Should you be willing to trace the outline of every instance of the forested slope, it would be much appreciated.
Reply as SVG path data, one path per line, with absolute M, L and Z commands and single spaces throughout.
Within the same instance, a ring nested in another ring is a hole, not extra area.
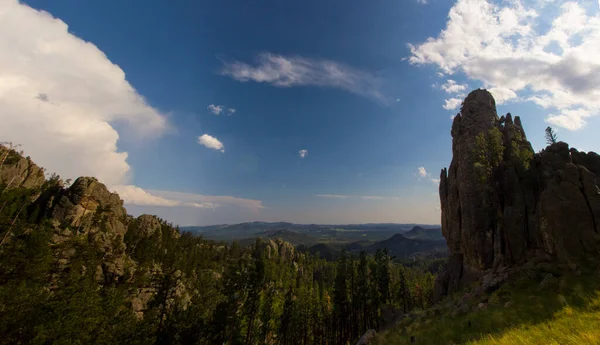
M 427 265 L 409 268 L 393 263 L 384 249 L 371 256 L 363 254 L 352 257 L 344 252 L 336 262 L 329 262 L 295 250 L 293 246 L 280 239 L 259 240 L 248 248 L 205 240 L 187 233 L 180 234 L 177 227 L 155 216 L 145 215 L 135 218 L 128 215 L 120 198 L 94 178 L 81 177 L 68 186 L 56 175 L 46 179 L 43 170 L 14 150 L 0 146 L 0 344 L 344 344 L 355 341 L 368 328 L 381 328 L 401 314 L 431 305 L 434 276 L 427 271 Z

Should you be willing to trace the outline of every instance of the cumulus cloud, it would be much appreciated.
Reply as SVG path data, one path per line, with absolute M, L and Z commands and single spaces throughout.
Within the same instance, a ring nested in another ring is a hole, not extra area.
M 128 124 L 120 127 L 130 136 L 152 138 L 163 133 L 168 127 L 166 117 L 146 101 L 127 80 L 123 70 L 111 62 L 107 56 L 92 43 L 83 40 L 69 32 L 67 24 L 46 12 L 36 10 L 16 0 L 1 0 L 0 5 L 0 104 L 0 140 L 20 143 L 25 151 L 39 164 L 65 178 L 71 178 L 86 175 L 95 176 L 108 185 L 125 184 L 131 174 L 126 152 L 119 152 L 116 145 L 120 135 L 113 126 L 116 122 Z
M 228 114 L 230 115 L 234 114 L 237 110 L 234 108 L 228 108 Z
M 423 167 L 418 167 L 417 171 L 419 176 L 422 177 L 426 177 L 428 173 L 427 172 L 425 168 Z
M 308 58 L 296 56 L 286 56 L 268 53 L 264 53 L 259 55 L 255 64 L 250 64 L 238 61 L 225 62 L 220 73 L 242 82 L 252 81 L 262 83 L 267 83 L 277 87 L 310 86 L 319 86 L 337 88 L 382 102 L 387 103 L 387 98 L 380 92 L 381 80 L 374 75 L 334 61 Z
M 303 149 L 298 152 L 300 158 L 304 158 L 308 155 L 308 151 L 305 149 Z
M 584 4 L 560 1 L 529 2 L 527 6 L 520 0 L 506 1 L 499 4 L 484 0 L 458 0 L 449 12 L 447 25 L 436 37 L 431 37 L 421 44 L 409 45 L 411 52 L 409 60 L 412 64 L 431 64 L 437 66 L 443 74 L 451 75 L 461 73 L 491 89 L 499 102 L 512 101 L 531 101 L 552 112 L 547 121 L 556 125 L 573 130 L 584 127 L 588 117 L 600 114 L 600 16 L 598 8 L 584 8 Z M 447 100 L 444 108 L 458 107 L 457 101 Z
M 458 84 L 453 80 L 449 79 L 440 87 L 447 93 L 457 93 L 465 91 L 467 89 L 467 85 L 465 84 Z
M 458 108 L 462 103 L 462 99 L 460 98 L 451 98 L 445 100 L 445 104 L 443 106 L 444 109 L 449 110 L 454 110 Z
M 221 152 L 225 152 L 224 147 L 224 146 L 218 139 L 207 134 L 198 137 L 198 143 L 208 148 L 220 151 Z

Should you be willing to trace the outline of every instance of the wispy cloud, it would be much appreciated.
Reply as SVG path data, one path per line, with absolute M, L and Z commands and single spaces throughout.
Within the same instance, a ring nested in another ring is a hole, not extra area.
M 221 114 L 223 110 L 223 106 L 219 105 L 210 104 L 207 108 L 209 111 L 216 115 L 220 115 Z
M 156 190 L 145 190 L 139 187 L 132 185 L 117 185 L 110 188 L 114 192 L 118 193 L 126 205 L 152 206 L 171 207 L 188 207 L 206 209 L 214 209 L 218 207 L 229 206 L 234 206 L 256 210 L 265 208 L 260 200 L 247 199 L 230 196 L 216 196 Z
M 264 53 L 259 55 L 255 64 L 251 64 L 239 61 L 225 62 L 220 74 L 232 77 L 236 80 L 243 82 L 251 81 L 270 84 L 277 87 L 312 86 L 339 88 L 380 102 L 387 103 L 387 99 L 380 90 L 381 86 L 381 80 L 371 73 L 354 68 L 341 63 L 329 60 L 315 59 L 296 56 L 286 56 L 268 53 Z
M 156 190 L 147 190 L 154 195 L 173 200 L 177 200 L 186 204 L 198 204 L 193 207 L 199 207 L 202 205 L 216 205 L 220 207 L 229 206 L 236 206 L 256 211 L 265 208 L 260 200 L 242 198 L 231 196 L 222 196 L 206 195 L 190 193 Z M 204 209 L 208 207 L 200 207 Z
M 315 196 L 323 198 L 342 199 L 347 199 L 351 198 L 369 200 L 390 200 L 399 199 L 398 197 L 382 196 L 371 196 L 349 195 L 327 194 L 318 194 Z
M 226 106 L 220 105 L 211 104 L 207 106 L 208 110 L 215 115 L 219 115 L 225 112 L 229 115 L 231 115 L 235 113 L 237 109 L 233 108 L 227 108 Z
M 326 198 L 345 199 L 349 197 L 347 195 L 343 195 L 327 194 L 318 194 L 315 196 L 319 197 Z
M 398 197 L 380 196 L 379 196 L 360 196 L 360 198 L 368 200 L 395 200 L 400 198 Z
M 300 150 L 298 153 L 300 158 L 305 158 L 308 154 L 308 150 L 304 149 Z
M 431 37 L 416 45 L 408 45 L 411 50 L 410 62 L 414 64 L 431 64 L 437 66 L 445 75 L 463 74 L 469 79 L 477 81 L 492 92 L 498 103 L 510 101 L 531 101 L 544 108 L 550 109 L 546 122 L 572 130 L 583 128 L 588 117 L 600 115 L 600 12 L 598 8 L 584 3 L 557 1 L 504 1 L 499 3 L 486 0 L 458 0 L 450 10 L 446 27 L 435 37 Z M 445 101 L 444 109 L 456 109 L 460 104 L 456 97 Z
M 431 182 L 435 184 L 439 184 L 440 180 L 439 178 L 435 178 L 427 171 L 425 167 L 418 167 L 417 170 L 416 176 L 419 181 L 423 178 L 424 178 Z
M 198 137 L 198 143 L 208 148 L 220 151 L 221 152 L 225 152 L 224 147 L 224 145 L 216 138 L 207 134 Z
M 126 204 L 132 204 L 150 206 L 160 206 L 171 207 L 176 206 L 181 203 L 175 200 L 171 200 L 157 196 L 151 194 L 139 187 L 132 185 L 117 185 L 110 188 L 110 189 L 118 194 L 123 199 Z

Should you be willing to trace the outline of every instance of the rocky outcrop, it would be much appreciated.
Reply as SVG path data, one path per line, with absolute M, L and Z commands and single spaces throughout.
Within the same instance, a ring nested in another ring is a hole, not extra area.
M 282 260 L 292 262 L 298 258 L 298 254 L 294 246 L 290 243 L 279 238 L 270 239 L 262 244 L 267 258 L 273 258 L 278 257 Z
M 597 154 L 580 152 L 561 142 L 551 145 L 536 155 L 527 139 L 518 116 L 513 119 L 511 113 L 498 118 L 493 97 L 487 90 L 475 90 L 468 95 L 459 114 L 454 119 L 451 132 L 453 158 L 449 168 L 442 170 L 439 186 L 442 216 L 442 232 L 448 243 L 450 257 L 446 272 L 438 277 L 437 295 L 442 295 L 455 291 L 469 282 L 491 272 L 518 265 L 534 257 L 542 256 L 565 263 L 577 262 L 582 256 L 598 253 L 600 229 L 600 192 L 598 187 L 600 174 L 600 158 Z
M 135 262 L 125 253 L 126 247 L 124 241 L 124 237 L 131 219 L 126 213 L 123 203 L 118 194 L 110 192 L 105 185 L 90 177 L 79 177 L 68 189 L 63 189 L 46 200 L 42 197 L 40 201 L 45 203 L 46 215 L 54 224 L 57 230 L 53 238 L 54 244 L 59 244 L 79 235 L 87 235 L 104 257 L 101 264 L 96 271 L 96 278 L 100 281 L 113 281 L 121 279 L 127 273 L 132 274 L 135 269 Z
M 157 247 L 166 242 L 165 237 L 178 238 L 181 234 L 174 228 L 154 215 L 142 215 L 136 218 L 128 215 L 118 194 L 112 192 L 103 184 L 93 177 L 81 177 L 76 179 L 68 189 L 57 176 L 46 180 L 42 169 L 16 151 L 0 145 L 0 185 L 9 188 L 20 188 L 31 189 L 33 193 L 28 194 L 30 202 L 25 207 L 28 219 L 34 224 L 43 224 L 49 226 L 53 234 L 49 244 L 53 250 L 56 266 L 49 282 L 49 289 L 56 288 L 62 272 L 72 269 L 73 260 L 79 253 L 81 247 L 75 244 L 84 242 L 93 245 L 82 250 L 91 249 L 101 257 L 100 264 L 94 268 L 95 278 L 99 285 L 137 282 L 129 291 L 129 298 L 134 314 L 141 319 L 150 302 L 165 282 L 165 277 L 169 278 L 169 290 L 166 302 L 168 309 L 176 304 L 183 309 L 190 305 L 192 298 L 192 293 L 188 287 L 189 278 L 179 270 L 168 271 L 153 259 L 142 265 L 130 256 L 140 242 L 145 242 Z M 282 243 L 274 243 L 269 245 L 278 253 L 285 253 L 289 252 Z
M 0 145 L 0 185 L 5 185 L 8 189 L 13 188 L 21 187 L 33 189 L 41 187 L 45 181 L 44 170 L 32 162 L 29 157 L 24 157 L 13 149 Z

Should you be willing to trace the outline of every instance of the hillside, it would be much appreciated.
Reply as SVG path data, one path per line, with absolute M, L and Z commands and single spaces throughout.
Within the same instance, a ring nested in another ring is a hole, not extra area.
M 310 236 L 283 228 L 286 224 L 272 225 L 265 233 L 263 224 L 259 224 L 256 237 L 246 246 L 216 242 L 192 235 L 153 215 L 129 216 L 119 196 L 93 177 L 79 177 L 69 186 L 54 174 L 46 180 L 43 169 L 17 152 L 0 145 L 0 335 L 0 344 L 249 344 L 345 344 L 355 341 L 366 329 L 389 324 L 400 308 L 408 312 L 418 306 L 430 305 L 435 278 L 426 267 L 406 267 L 396 263 L 382 250 L 377 250 L 374 255 L 358 254 L 352 257 L 338 251 L 330 252 L 329 245 L 317 244 L 301 252 L 283 238 L 302 242 L 310 240 Z M 245 224 L 245 231 L 256 229 L 254 224 Z M 324 256 L 334 263 L 315 255 Z
M 411 257 L 426 256 L 430 254 L 442 253 L 446 251 L 447 249 L 444 239 L 436 241 L 430 240 L 412 239 L 400 234 L 396 234 L 388 239 L 376 243 L 363 249 L 369 253 L 374 253 L 378 250 L 386 249 L 393 256 L 404 259 Z
M 445 301 L 437 307 L 424 311 L 413 313 L 403 318 L 392 328 L 380 334 L 374 343 L 378 345 L 391 344 L 397 345 L 410 344 L 469 344 L 474 345 L 519 344 L 600 344 L 600 330 L 597 326 L 600 322 L 600 272 L 595 265 L 587 268 L 579 268 L 575 272 L 554 267 L 532 267 L 526 271 L 528 276 L 521 280 L 509 283 L 491 294 L 479 295 L 474 291 L 465 291 Z M 550 275 L 558 275 L 552 278 L 544 278 Z
M 409 231 L 403 234 L 404 237 L 411 239 L 432 240 L 441 241 L 445 241 L 442 233 L 441 228 L 424 228 L 419 226 L 415 226 Z

